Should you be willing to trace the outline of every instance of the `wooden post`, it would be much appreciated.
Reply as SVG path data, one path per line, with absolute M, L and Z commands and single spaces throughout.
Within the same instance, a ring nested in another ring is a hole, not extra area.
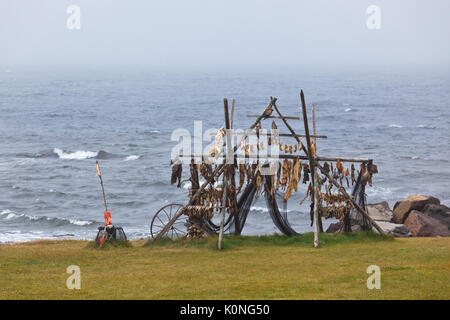
M 313 131 L 314 137 L 313 135 L 314 144 L 316 148 L 316 152 L 317 151 L 316 138 L 317 133 L 316 129 L 316 125 L 315 108 L 315 104 L 313 104 L 312 112 L 313 120 Z
M 304 97 L 303 91 L 301 90 L 300 94 L 302 109 L 304 123 L 304 127 L 306 136 L 308 150 L 307 155 L 308 155 L 309 165 L 311 176 L 311 182 L 314 186 L 315 176 L 315 164 L 311 148 L 311 141 L 309 133 L 309 129 L 306 109 L 306 105 Z M 311 203 L 310 216 L 312 224 L 314 220 L 314 206 L 315 196 L 314 198 L 315 193 L 313 191 L 311 194 Z
M 316 141 L 317 133 L 316 123 L 315 110 L 315 104 L 313 104 L 312 112 L 313 120 L 313 134 L 314 132 L 313 138 L 316 155 L 314 157 L 315 162 L 317 162 L 317 152 L 318 150 Z M 320 232 L 323 232 L 323 228 L 322 219 L 320 215 L 318 215 L 318 219 L 317 220 Z M 317 171 L 316 169 L 315 175 L 317 175 Z M 317 193 L 315 196 L 316 197 Z
M 230 129 L 233 129 L 234 118 L 235 104 L 235 99 L 233 99 L 232 102 L 231 117 Z
M 227 191 L 228 181 L 226 177 L 227 173 L 224 170 L 224 177 L 223 184 L 222 188 L 223 188 L 222 208 L 221 215 L 220 228 L 218 240 L 218 249 L 221 250 L 222 248 L 222 243 L 224 228 L 225 215 L 226 211 L 227 195 Z
M 314 188 L 314 200 L 315 198 L 314 205 L 314 247 L 318 248 L 319 244 L 319 234 L 320 230 L 319 221 L 319 200 L 318 202 L 319 196 L 319 181 L 316 167 L 315 170 L 315 178 L 313 182 Z

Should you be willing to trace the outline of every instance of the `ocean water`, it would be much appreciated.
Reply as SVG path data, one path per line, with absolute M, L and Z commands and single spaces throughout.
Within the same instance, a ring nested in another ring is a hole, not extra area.
M 369 74 L 296 72 L 273 73 L 173 72 L 87 70 L 83 71 L 0 70 L 0 243 L 42 239 L 69 238 L 92 239 L 103 222 L 103 204 L 101 191 L 95 168 L 96 159 L 101 164 L 108 202 L 114 224 L 123 226 L 129 238 L 148 237 L 150 222 L 155 212 L 165 204 L 187 202 L 186 187 L 179 189 L 170 185 L 170 152 L 177 142 L 170 140 L 173 129 L 184 128 L 193 133 L 194 120 L 203 120 L 203 130 L 220 127 L 223 122 L 223 98 L 236 99 L 235 128 L 246 129 L 253 119 L 244 116 L 260 113 L 267 104 L 271 95 L 277 97 L 279 107 L 285 115 L 299 116 L 299 89 L 304 90 L 308 107 L 314 102 L 317 107 L 318 134 L 327 135 L 328 139 L 318 141 L 318 154 L 325 156 L 358 157 L 373 158 L 379 172 L 374 178 L 374 186 L 367 189 L 368 201 L 372 203 L 387 200 L 391 206 L 411 194 L 427 194 L 440 198 L 442 203 L 450 206 L 450 74 L 378 72 Z M 276 232 L 261 196 L 254 204 L 243 234 L 268 234 Z M 288 205 L 290 219 L 298 232 L 312 231 L 309 222 L 309 204 L 298 205 L 306 190 L 304 185 L 294 194 Z M 302 134 L 302 121 L 290 121 L 293 127 Z M 280 132 L 288 132 L 279 124 Z

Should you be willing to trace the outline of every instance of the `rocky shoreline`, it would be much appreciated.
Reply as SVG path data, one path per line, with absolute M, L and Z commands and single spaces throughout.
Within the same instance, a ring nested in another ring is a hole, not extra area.
M 412 195 L 405 199 L 398 201 L 391 210 L 388 203 L 385 201 L 378 203 L 367 205 L 368 214 L 387 234 L 391 234 L 397 237 L 445 237 L 450 236 L 450 208 L 441 204 L 439 199 L 431 196 L 417 195 Z M 363 225 L 362 216 L 356 212 L 350 213 L 350 221 L 352 232 L 359 232 L 363 230 Z M 343 222 L 338 222 L 330 225 L 326 232 L 333 233 L 343 231 Z M 374 227 L 373 232 L 378 232 Z

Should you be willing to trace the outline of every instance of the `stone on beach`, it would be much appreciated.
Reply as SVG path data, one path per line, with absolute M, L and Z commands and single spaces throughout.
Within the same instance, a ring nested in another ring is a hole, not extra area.
M 443 224 L 439 221 L 430 216 L 426 215 L 421 212 L 416 210 L 412 210 L 409 214 L 405 222 L 405 224 L 411 232 L 413 236 L 450 236 L 450 232 L 447 226 Z
M 435 219 L 439 221 L 443 224 L 446 225 L 449 230 L 450 230 L 450 208 L 444 205 L 431 204 L 427 204 L 424 208 L 422 212 L 422 213 Z
M 367 205 L 367 208 L 368 214 L 373 220 L 391 222 L 393 218 L 393 212 L 390 210 L 389 205 L 386 201 L 383 201 L 383 202 L 372 204 Z
M 411 234 L 408 229 L 404 224 L 396 224 L 391 222 L 385 221 L 376 221 L 376 222 L 381 229 L 387 234 L 391 234 L 395 236 L 396 237 L 407 237 L 411 236 Z M 379 232 L 373 227 L 372 230 L 377 233 Z
M 422 211 L 427 204 L 435 204 L 440 205 L 440 200 L 436 198 L 430 196 L 418 195 L 410 195 L 407 199 L 397 202 L 394 207 L 393 212 L 394 217 L 393 222 L 399 224 L 403 224 L 408 217 L 409 213 L 413 210 Z

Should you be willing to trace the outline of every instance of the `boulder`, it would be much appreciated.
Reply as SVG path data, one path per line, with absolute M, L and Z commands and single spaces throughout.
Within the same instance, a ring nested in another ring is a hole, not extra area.
M 335 233 L 340 231 L 343 225 L 343 223 L 342 222 L 338 222 L 336 223 L 331 223 L 329 227 L 327 228 L 326 232 L 329 233 Z
M 431 217 L 437 220 L 443 224 L 446 225 L 449 230 L 450 230 L 450 208 L 444 205 L 431 204 L 427 204 L 421 212 L 426 215 Z
M 402 224 L 407 219 L 408 215 L 412 210 L 416 210 L 421 211 L 428 204 L 435 204 L 440 205 L 440 200 L 436 198 L 430 196 L 418 195 L 410 195 L 407 199 L 397 202 L 394 207 L 393 213 L 394 217 L 393 222 L 398 224 Z
M 393 218 L 393 212 L 390 210 L 389 205 L 386 201 L 383 201 L 383 202 L 372 204 L 367 205 L 368 214 L 373 220 L 380 221 L 384 221 L 391 222 Z
M 408 229 L 404 224 L 397 224 L 385 221 L 376 221 L 376 222 L 381 229 L 387 234 L 391 234 L 395 236 L 396 237 L 407 237 L 411 236 L 411 234 Z M 379 232 L 373 227 L 372 230 L 377 233 Z
M 421 212 L 416 210 L 412 210 L 405 221 L 405 224 L 411 232 L 413 236 L 450 236 L 450 232 L 447 226 L 435 219 L 430 216 L 426 215 Z

